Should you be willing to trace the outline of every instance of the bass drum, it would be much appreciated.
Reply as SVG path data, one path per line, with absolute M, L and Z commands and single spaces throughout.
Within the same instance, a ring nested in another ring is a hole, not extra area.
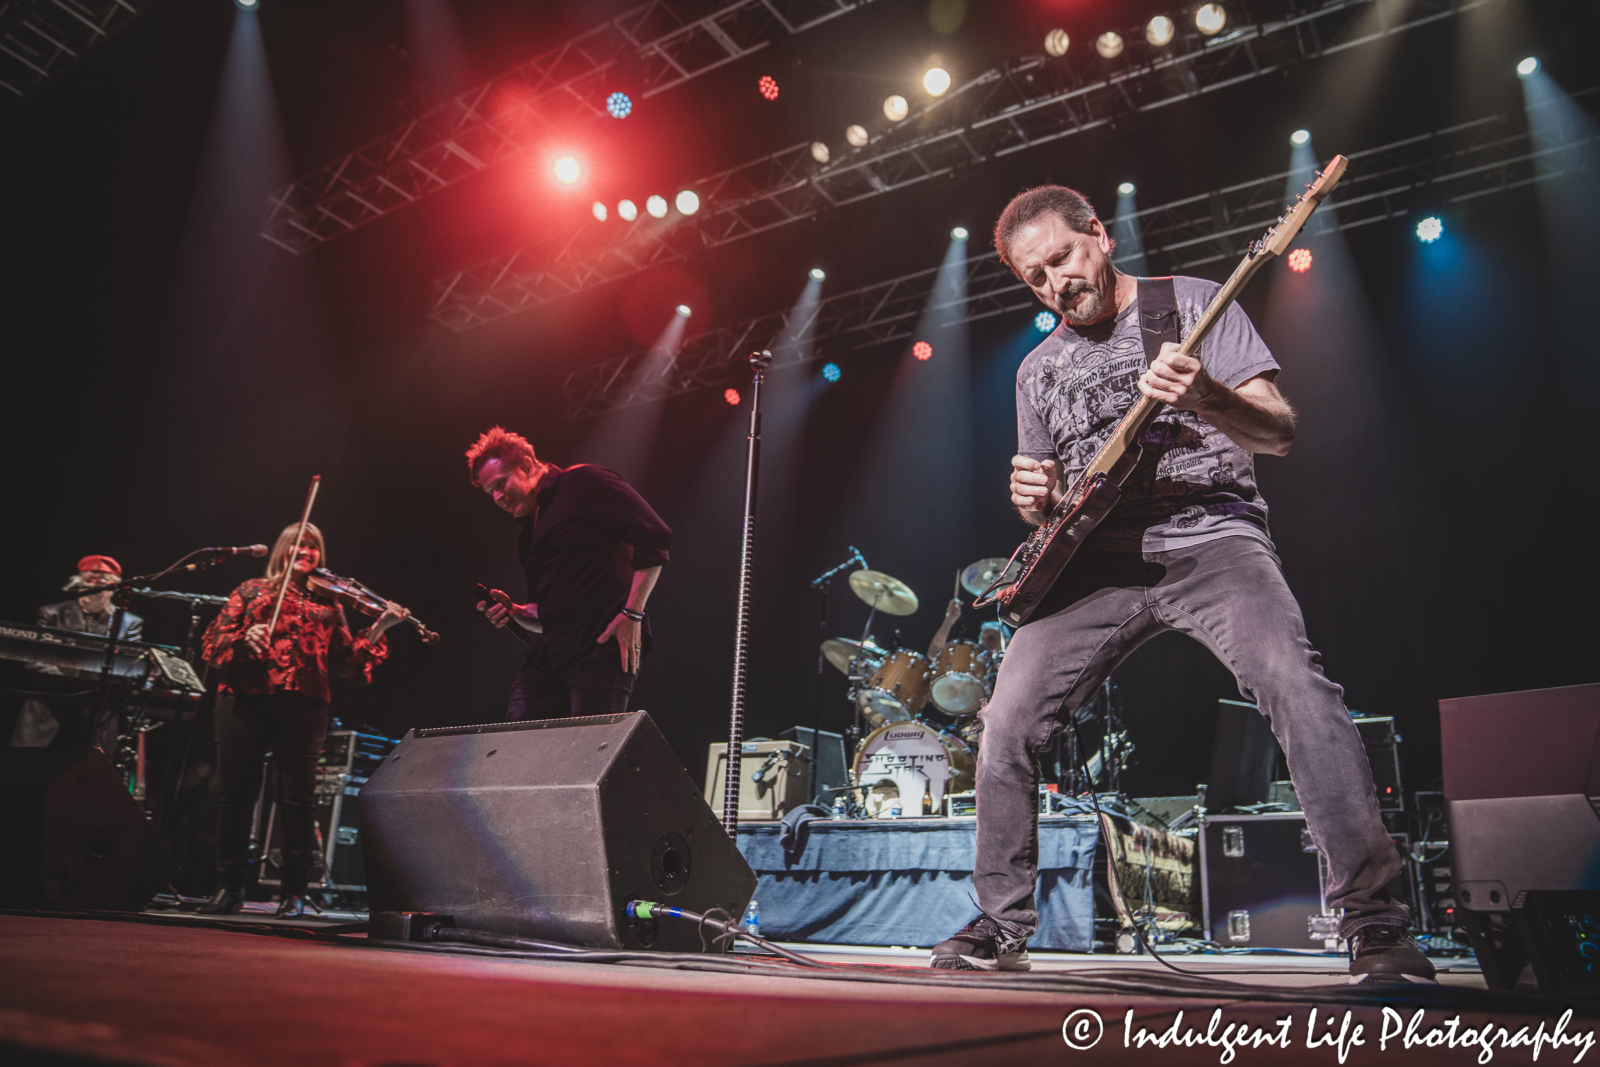
M 973 789 L 975 778 L 974 752 L 963 740 L 920 722 L 898 722 L 886 724 L 868 735 L 856 754 L 853 766 L 855 784 L 862 789 L 863 801 L 870 817 L 882 817 L 892 800 L 900 798 L 903 817 L 942 814 L 944 795 Z
M 921 710 L 926 701 L 932 670 L 926 656 L 902 649 L 891 654 L 878 666 L 857 697 L 864 717 L 874 726 L 910 720 Z
M 940 654 L 930 689 L 931 709 L 952 721 L 976 713 L 992 689 L 991 655 L 972 640 L 958 640 L 947 643 Z

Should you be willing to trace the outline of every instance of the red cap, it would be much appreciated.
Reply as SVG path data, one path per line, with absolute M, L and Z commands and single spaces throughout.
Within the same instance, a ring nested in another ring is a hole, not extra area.
M 103 555 L 90 555 L 80 559 L 76 567 L 79 573 L 96 571 L 113 573 L 120 578 L 122 574 L 122 568 L 113 558 Z

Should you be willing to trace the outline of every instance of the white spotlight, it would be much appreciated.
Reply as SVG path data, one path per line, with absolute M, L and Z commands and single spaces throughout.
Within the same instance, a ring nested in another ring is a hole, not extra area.
M 605 204 L 597 201 L 592 205 L 592 211 L 595 218 L 600 221 L 606 221 L 608 217 L 608 211 Z
M 1309 131 L 1305 129 L 1298 129 L 1291 134 L 1290 140 L 1293 145 L 1298 146 L 1305 146 L 1311 139 L 1311 135 Z
M 852 124 L 846 129 L 846 140 L 852 147 L 864 147 L 870 139 L 868 132 L 862 125 Z
M 680 316 L 685 318 L 690 317 L 692 312 L 690 307 L 684 303 L 676 306 L 676 313 Z
M 928 69 L 924 77 L 923 84 L 926 91 L 933 96 L 939 96 L 946 92 L 951 84 L 951 77 L 947 71 L 938 67 Z
M 820 268 L 812 268 L 809 272 L 810 278 L 819 282 L 825 279 L 825 272 Z
M 1176 29 L 1175 24 L 1171 18 L 1163 15 L 1157 15 L 1146 24 L 1145 36 L 1148 43 L 1156 47 L 1161 47 L 1170 43 L 1174 38 Z
M 897 122 L 904 120 L 909 112 L 909 105 L 905 98 L 897 94 L 886 98 L 883 104 L 883 112 L 890 121 Z
M 666 199 L 659 195 L 651 195 L 646 202 L 646 212 L 654 218 L 661 218 L 666 215 L 668 208 Z
M 250 11 L 258 8 L 259 0 L 235 0 L 236 6 L 242 10 Z
M 1122 197 L 1130 197 L 1134 195 L 1136 191 L 1135 183 L 1127 182 L 1122 182 L 1117 188 L 1118 195 Z
M 638 212 L 637 207 L 631 200 L 625 199 L 618 202 L 617 213 L 620 218 L 626 221 L 634 221 L 637 217 Z
M 1227 19 L 1226 12 L 1219 3 L 1207 3 L 1196 11 L 1195 23 L 1198 30 L 1204 35 L 1211 36 L 1221 32 L 1226 24 Z
M 697 194 L 690 190 L 681 190 L 675 198 L 675 205 L 678 211 L 686 216 L 695 214 L 700 208 L 700 200 Z
M 1044 46 L 1047 53 L 1054 57 L 1061 57 L 1068 51 L 1070 40 L 1069 36 L 1065 30 L 1057 28 L 1050 30 L 1045 39 Z
M 1522 60 L 1517 64 L 1516 69 L 1517 74 L 1523 78 L 1529 77 L 1538 71 L 1540 64 L 1538 58 L 1530 56 Z
M 827 145 L 820 141 L 814 141 L 810 147 L 810 151 L 813 158 L 818 164 L 828 164 L 830 157 L 830 151 Z
M 1120 35 L 1111 31 L 1107 31 L 1099 36 L 1096 41 L 1096 51 L 1102 58 L 1111 59 L 1121 54 L 1124 48 L 1124 42 Z
M 959 241 L 964 241 L 968 239 L 969 233 L 965 227 L 958 226 L 952 229 L 951 234 L 952 239 Z

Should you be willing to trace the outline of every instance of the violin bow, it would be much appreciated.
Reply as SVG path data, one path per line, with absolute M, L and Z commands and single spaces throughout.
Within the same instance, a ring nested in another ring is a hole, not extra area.
M 267 638 L 269 645 L 274 635 L 299 549 L 320 484 L 320 475 L 313 475 L 294 542 L 286 561 L 268 631 Z

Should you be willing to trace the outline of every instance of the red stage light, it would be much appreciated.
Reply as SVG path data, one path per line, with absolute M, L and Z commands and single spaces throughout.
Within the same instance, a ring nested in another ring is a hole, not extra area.
M 1287 260 L 1291 270 L 1297 273 L 1303 273 L 1309 270 L 1313 261 L 1312 253 L 1307 249 L 1302 248 L 1291 251 Z
M 912 348 L 912 353 L 915 358 L 922 361 L 929 360 L 933 354 L 933 350 L 931 344 L 925 341 L 917 341 Z
M 770 76 L 762 76 L 758 82 L 758 90 L 764 99 L 769 101 L 773 101 L 777 99 L 779 95 L 779 87 L 776 81 Z
M 742 400 L 740 394 L 736 389 L 728 388 L 723 395 L 725 401 L 731 406 L 738 406 Z

